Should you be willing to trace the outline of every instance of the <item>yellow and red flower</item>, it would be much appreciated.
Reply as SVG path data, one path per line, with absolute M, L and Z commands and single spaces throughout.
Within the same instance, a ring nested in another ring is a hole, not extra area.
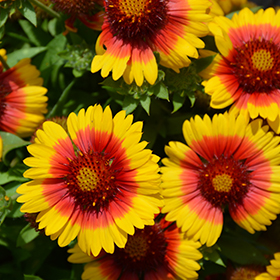
M 167 221 L 176 221 L 178 226 L 189 238 L 193 238 L 208 246 L 215 244 L 221 233 L 223 225 L 223 212 L 226 206 L 232 218 L 237 224 L 252 234 L 256 231 L 266 230 L 266 226 L 270 225 L 272 220 L 276 219 L 276 214 L 280 213 L 280 152 L 279 138 L 270 131 L 267 125 L 263 126 L 260 118 L 249 123 L 242 114 L 237 117 L 227 113 L 214 116 L 212 120 L 206 114 L 202 120 L 198 115 L 193 119 L 185 121 L 183 125 L 183 133 L 188 146 L 179 142 L 170 142 L 165 151 L 169 158 L 163 159 L 162 180 L 163 196 L 165 200 L 165 205 L 162 210 L 163 213 L 168 213 L 166 217 Z
M 188 66 L 191 63 L 189 57 L 198 58 L 197 48 L 203 48 L 205 43 L 196 36 L 204 36 L 208 34 L 208 26 L 204 23 L 212 18 L 206 14 L 206 10 L 212 3 L 206 0 L 154 0 L 150 1 L 146 0 L 123 1 L 111 0 L 105 0 L 105 18 L 101 33 L 96 44 L 96 51 L 97 55 L 93 58 L 91 69 L 93 73 L 101 70 L 102 77 L 107 77 L 112 70 L 112 80 L 118 80 L 122 75 L 126 83 L 131 84 L 134 80 L 138 86 L 142 85 L 145 78 L 149 84 L 154 84 L 158 75 L 158 71 L 156 59 L 153 52 L 158 52 L 160 56 L 160 64 L 173 70 L 179 72 L 180 68 Z
M 50 121 L 43 122 L 43 128 L 38 130 L 36 134 L 35 143 L 29 146 L 28 150 L 33 157 L 26 158 L 23 162 L 31 168 L 24 173 L 24 177 L 34 179 L 18 187 L 17 193 L 23 194 L 16 200 L 24 204 L 21 208 L 21 212 L 34 213 L 40 212 L 36 220 L 39 224 L 39 229 L 45 228 L 46 235 L 50 235 L 52 240 L 58 238 L 58 246 L 66 246 L 77 237 L 79 245 L 83 251 L 97 256 L 102 248 L 107 252 L 113 253 L 115 244 L 119 247 L 124 247 L 127 240 L 127 234 L 134 234 L 135 228 L 142 228 L 146 225 L 153 225 L 154 213 L 159 213 L 159 209 L 162 205 L 162 200 L 159 193 L 160 177 L 158 173 L 158 157 L 152 154 L 151 150 L 145 148 L 147 141 L 139 142 L 142 135 L 142 121 L 132 124 L 133 116 L 121 111 L 113 119 L 111 109 L 107 106 L 104 111 L 99 104 L 80 111 L 78 115 L 71 113 L 67 120 L 68 135 L 60 125 Z
M 280 280 L 280 254 L 279 252 L 274 254 L 274 259 L 269 262 L 272 264 L 266 267 L 267 272 L 261 274 L 256 277 L 255 280 Z
M 126 245 L 123 249 L 117 248 L 113 254 L 107 254 L 103 251 L 96 257 L 89 256 L 82 252 L 78 245 L 67 251 L 72 254 L 68 259 L 69 262 L 76 263 L 87 263 L 84 269 L 82 276 L 82 280 L 129 280 L 137 280 L 141 279 L 145 280 L 166 279 L 197 279 L 197 270 L 201 269 L 197 261 L 202 258 L 202 254 L 198 250 L 201 244 L 192 240 L 186 239 L 176 226 L 162 219 L 160 222 L 156 222 L 154 226 L 146 226 L 143 230 L 137 229 L 134 235 L 129 237 Z
M 44 115 L 47 111 L 47 101 L 48 99 L 45 95 L 48 89 L 42 87 L 43 79 L 39 77 L 40 73 L 36 68 L 36 67 L 30 64 L 30 59 L 26 58 L 17 63 L 15 66 L 3 72 L 3 67 L 0 62 L 0 130 L 1 130 L 16 134 L 21 137 L 26 137 L 30 136 L 44 119 Z M 2 51 L 2 55 L 6 53 Z
M 231 20 L 225 17 L 214 17 L 214 23 L 209 23 L 209 28 L 214 35 L 217 47 L 220 53 L 215 58 L 212 64 L 202 72 L 202 76 L 209 80 L 204 82 L 205 88 L 205 92 L 211 95 L 211 107 L 218 109 L 225 108 L 232 104 L 231 110 L 238 113 L 249 115 L 253 120 L 259 116 L 273 122 L 279 118 L 280 110 L 280 83 L 280 59 L 279 55 L 280 47 L 280 38 L 278 35 L 280 31 L 280 12 L 275 13 L 274 9 L 260 10 L 254 15 L 247 7 L 239 12 L 239 14 L 235 14 Z M 273 128 L 276 130 L 276 124 Z

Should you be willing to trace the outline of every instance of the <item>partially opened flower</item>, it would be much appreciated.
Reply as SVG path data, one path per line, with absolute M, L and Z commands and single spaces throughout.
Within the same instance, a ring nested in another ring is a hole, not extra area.
M 47 101 L 48 99 L 45 95 L 48 89 L 42 87 L 43 79 L 39 77 L 40 73 L 36 68 L 36 67 L 30 64 L 30 59 L 23 59 L 13 67 L 3 72 L 3 68 L 1 64 L 0 66 L 0 130 L 1 130 L 16 134 L 21 137 L 26 137 L 30 136 L 44 119 L 44 115 L 47 111 Z
M 205 88 L 205 92 L 211 95 L 211 107 L 218 109 L 224 108 L 232 104 L 231 110 L 237 113 L 248 115 L 253 119 L 259 116 L 273 122 L 279 118 L 280 110 L 280 78 L 280 58 L 279 54 L 280 48 L 280 10 L 276 15 L 274 9 L 260 10 L 254 15 L 248 8 L 244 8 L 239 14 L 235 14 L 231 20 L 225 17 L 215 17 L 214 22 L 209 25 L 210 29 L 215 36 L 216 45 L 220 52 L 209 67 L 203 71 L 202 76 L 209 81 L 204 82 Z M 272 128 L 277 131 L 276 125 Z
M 256 277 L 255 280 L 279 280 L 280 278 L 280 253 L 275 253 L 274 255 L 274 259 L 269 262 L 272 264 L 266 267 L 267 272 L 261 274 Z
M 78 245 L 67 251 L 72 254 L 68 259 L 69 262 L 76 263 L 87 263 L 84 269 L 82 276 L 83 280 L 138 280 L 142 279 L 145 280 L 197 279 L 197 270 L 201 269 L 197 261 L 202 258 L 202 254 L 198 250 L 200 243 L 192 240 L 186 239 L 176 226 L 163 220 L 153 226 L 147 226 L 142 230 L 138 229 L 133 236 L 129 236 L 126 246 L 123 249 L 117 248 L 113 254 L 107 254 L 103 251 L 95 258 L 87 255 L 81 251 Z
M 91 72 L 98 72 L 101 68 L 101 73 L 102 77 L 107 77 L 112 70 L 112 78 L 117 81 L 122 75 L 126 83 L 131 84 L 134 80 L 138 86 L 142 85 L 145 78 L 149 84 L 154 84 L 158 75 L 158 71 L 156 59 L 153 52 L 158 52 L 160 56 L 160 64 L 173 70 L 179 72 L 180 68 L 188 66 L 191 63 L 189 57 L 198 58 L 197 48 L 203 48 L 205 43 L 196 36 L 205 36 L 208 32 L 208 26 L 204 23 L 212 18 L 206 14 L 206 10 L 212 3 L 206 0 L 143 0 L 129 1 L 105 0 L 105 10 L 106 14 L 104 23 L 102 27 L 102 32 L 97 41 L 96 46 L 96 55 L 92 61 Z
M 266 226 L 270 225 L 272 220 L 276 219 L 276 214 L 280 213 L 280 153 L 279 137 L 274 135 L 267 126 L 262 126 L 262 120 L 258 119 L 250 123 L 241 114 L 237 118 L 232 114 L 227 114 L 214 115 L 212 121 L 207 114 L 202 120 L 198 115 L 193 119 L 185 121 L 183 125 L 183 133 L 188 146 L 179 142 L 170 142 L 165 151 L 169 158 L 163 159 L 162 176 L 162 185 L 165 204 L 162 211 L 167 214 L 166 219 L 170 221 L 176 221 L 178 226 L 187 236 L 196 240 L 200 239 L 201 243 L 212 246 L 220 236 L 223 225 L 223 209 L 228 208 L 229 213 L 237 224 L 252 234 L 256 231 L 266 230 Z
M 77 237 L 80 248 L 89 254 L 98 255 L 102 247 L 106 252 L 113 253 L 115 244 L 120 247 L 124 247 L 127 240 L 127 234 L 134 234 L 135 228 L 142 228 L 146 225 L 153 225 L 154 214 L 159 212 L 162 202 L 159 192 L 160 177 L 157 163 L 158 159 L 149 149 L 145 149 L 147 142 L 139 142 L 142 135 L 142 121 L 132 124 L 133 116 L 121 111 L 113 119 L 111 110 L 108 106 L 104 111 L 100 105 L 90 106 L 87 110 L 81 109 L 78 115 L 71 113 L 67 120 L 69 136 L 60 125 L 50 121 L 43 122 L 43 128 L 37 131 L 35 141 L 28 149 L 32 156 L 24 160 L 25 164 L 32 167 L 24 173 L 24 177 L 34 179 L 18 187 L 17 193 L 24 194 L 16 200 L 24 204 L 21 208 L 21 212 L 34 213 L 40 212 L 36 220 L 39 224 L 39 229 L 45 228 L 45 234 L 50 235 L 52 240 L 58 238 L 59 246 L 66 246 Z

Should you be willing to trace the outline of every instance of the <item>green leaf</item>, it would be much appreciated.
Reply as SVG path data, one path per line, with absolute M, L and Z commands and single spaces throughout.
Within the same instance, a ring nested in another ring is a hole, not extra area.
M 22 139 L 15 135 L 7 132 L 0 132 L 0 136 L 2 137 L 3 141 L 3 153 L 2 157 L 4 162 L 5 162 L 5 158 L 8 152 L 9 152 L 14 149 L 28 145 L 30 142 L 22 140 Z
M 13 181 L 24 182 L 28 180 L 22 176 L 23 172 L 26 170 L 26 166 L 22 164 L 18 164 L 13 167 L 9 168 L 8 171 L 1 173 L 0 174 L 0 185 L 4 185 L 5 184 Z
M 20 232 L 17 239 L 17 245 L 15 246 L 21 247 L 35 239 L 39 234 L 39 232 L 35 230 L 35 229 L 30 226 L 30 224 L 27 224 Z
M 57 35 L 54 39 L 49 42 L 47 46 L 47 50 L 48 50 L 40 66 L 40 69 L 41 71 L 55 64 L 60 63 L 64 63 L 64 61 L 60 56 L 56 55 L 63 50 L 64 50 L 67 39 L 66 38 L 63 34 Z
M 24 280 L 43 280 L 43 279 L 37 276 L 33 275 L 24 275 Z
M 24 48 L 20 50 L 17 50 L 13 52 L 8 54 L 8 58 L 7 61 L 8 65 L 13 66 L 19 61 L 24 58 L 31 58 L 42 52 L 46 51 L 47 49 L 47 47 L 33 47 L 31 48 Z
M 10 211 L 9 207 L 11 202 L 10 203 L 10 198 L 6 195 L 6 191 L 1 186 L 0 189 L 0 225 L 2 224 L 5 218 L 9 212 Z
M 5 25 L 7 18 L 8 20 L 9 10 L 7 9 L 2 9 L 4 8 L 0 9 L 0 27 L 4 26 L 4 23 Z
M 51 35 L 54 37 L 62 33 L 64 30 L 63 24 L 61 24 L 61 19 L 54 18 L 52 19 L 48 22 L 48 29 Z
M 5 27 L 3 26 L 1 27 L 0 28 L 0 41 L 2 39 L 5 33 Z
M 183 105 L 185 101 L 186 97 L 185 95 L 182 96 L 176 92 L 173 95 L 172 101 L 173 105 L 173 109 L 172 113 L 173 113 L 180 109 Z
M 157 84 L 154 87 L 154 95 L 159 98 L 164 99 L 169 101 L 169 93 L 167 87 L 161 82 Z
M 128 96 L 125 96 L 123 103 L 123 107 L 122 105 L 123 110 L 125 110 L 127 114 L 128 114 L 134 111 L 139 103 L 139 100 L 134 99 L 132 96 L 126 95 Z
M 195 92 L 193 91 L 189 92 L 188 91 L 187 95 L 191 103 L 191 107 L 193 107 L 194 104 L 196 99 Z
M 140 103 L 141 105 L 147 113 L 149 115 L 151 101 L 151 97 L 146 95 L 142 95 L 144 96 L 140 96 Z
M 221 266 L 226 267 L 226 266 L 221 257 L 219 253 L 218 252 L 218 247 L 217 245 L 213 245 L 215 246 L 208 248 L 207 246 L 203 251 L 203 255 L 204 259 L 212 262 L 216 264 Z
M 252 263 L 266 265 L 267 261 L 261 251 L 257 248 L 257 244 L 253 244 L 248 240 L 241 236 L 232 235 L 224 235 L 219 238 L 218 244 L 221 250 L 221 253 L 229 259 L 236 263 L 241 265 L 252 264 Z
M 22 7 L 18 7 L 18 9 L 24 17 L 30 21 L 34 26 L 37 26 L 37 22 L 36 13 L 33 6 L 32 5 L 29 1 L 22 1 Z
M 31 42 L 38 47 L 47 45 L 48 43 L 52 38 L 48 33 L 44 32 L 43 32 L 41 28 L 35 27 L 28 21 L 24 20 L 19 20 L 19 24 L 20 24 L 23 30 Z
M 48 43 L 47 47 L 47 51 L 40 65 L 39 70 L 44 73 L 44 77 L 45 83 L 48 83 L 48 80 L 52 73 L 53 69 L 53 67 L 58 67 L 64 64 L 64 59 L 63 59 L 57 54 L 60 52 L 64 50 L 67 41 L 66 37 L 62 34 L 60 34 Z

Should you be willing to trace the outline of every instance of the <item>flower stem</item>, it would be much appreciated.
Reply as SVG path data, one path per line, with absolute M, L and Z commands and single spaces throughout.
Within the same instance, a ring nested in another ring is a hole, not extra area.
M 10 68 L 3 57 L 0 55 L 0 62 L 4 67 L 6 70 L 10 69 Z
M 60 14 L 56 12 L 41 2 L 37 0 L 28 0 L 32 3 L 50 15 L 56 18 L 60 18 Z
M 66 100 L 67 102 L 68 95 L 72 87 L 75 83 L 76 82 L 76 78 L 74 78 L 68 85 L 62 93 L 58 101 L 51 111 L 50 111 L 46 117 L 47 118 L 49 118 L 60 115 L 59 114 L 59 113 L 61 114 L 62 109 L 65 104 Z

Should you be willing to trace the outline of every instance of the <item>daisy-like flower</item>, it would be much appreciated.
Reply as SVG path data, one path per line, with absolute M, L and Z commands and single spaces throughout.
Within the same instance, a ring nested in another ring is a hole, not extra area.
M 279 121 L 280 87 L 280 58 L 279 54 L 280 48 L 280 12 L 275 13 L 274 9 L 260 10 L 254 15 L 248 8 L 244 8 L 239 14 L 235 14 L 231 20 L 225 17 L 214 17 L 214 23 L 209 24 L 210 30 L 214 34 L 217 47 L 220 52 L 215 58 L 212 64 L 202 72 L 202 76 L 209 80 L 204 82 L 205 88 L 205 92 L 211 95 L 211 107 L 218 109 L 224 108 L 232 104 L 231 111 L 248 115 L 253 119 L 260 116 L 273 123 L 277 118 Z M 277 132 L 277 124 L 272 128 Z
M 274 254 L 274 259 L 269 262 L 272 264 L 266 267 L 267 272 L 261 274 L 256 277 L 255 280 L 280 280 L 280 254 L 279 252 Z
M 35 66 L 30 64 L 30 59 L 26 58 L 17 63 L 15 66 L 3 72 L 3 67 L 0 63 L 0 130 L 1 130 L 16 134 L 21 137 L 26 137 L 30 136 L 44 119 L 44 115 L 47 111 L 47 101 L 48 99 L 45 95 L 48 89 L 42 87 L 43 79 L 39 77 L 40 73 Z
M 202 120 L 198 115 L 193 119 L 185 121 L 183 125 L 183 133 L 188 146 L 179 142 L 170 142 L 165 151 L 169 158 L 163 159 L 162 176 L 163 196 L 165 200 L 165 205 L 162 210 L 163 213 L 168 213 L 166 217 L 167 221 L 176 221 L 178 226 L 187 236 L 196 240 L 200 239 L 201 243 L 210 246 L 215 244 L 221 233 L 223 222 L 223 212 L 226 206 L 232 218 L 237 224 L 252 234 L 256 231 L 266 230 L 266 226 L 271 224 L 271 220 L 276 219 L 276 214 L 280 213 L 280 144 L 280 138 L 269 131 L 269 126 L 263 126 L 261 118 L 249 123 L 241 114 L 237 118 L 232 114 L 225 113 L 214 116 L 212 120 L 206 114 Z
M 52 240 L 58 238 L 58 246 L 66 246 L 77 237 L 80 248 L 89 254 L 98 255 L 102 247 L 106 252 L 113 253 L 115 244 L 120 247 L 124 247 L 127 240 L 127 234 L 133 235 L 136 228 L 142 228 L 146 225 L 153 225 L 154 214 L 159 213 L 159 209 L 162 205 L 162 200 L 159 194 L 160 176 L 158 172 L 159 168 L 157 164 L 158 157 L 152 154 L 151 150 L 145 148 L 147 141 L 138 142 L 142 135 L 142 121 L 132 124 L 133 116 L 121 111 L 113 118 L 109 106 L 103 111 L 100 105 L 80 110 L 78 116 L 72 112 L 67 119 L 67 126 L 70 137 L 60 125 L 50 121 L 43 122 L 43 128 L 36 132 L 35 144 L 29 145 L 28 150 L 33 157 L 25 158 L 24 163 L 32 168 L 24 172 L 24 177 L 34 179 L 18 187 L 17 193 L 24 194 L 16 200 L 24 204 L 21 208 L 21 212 L 34 213 L 40 212 L 36 220 L 39 224 L 39 229 L 45 228 L 46 235 L 50 235 Z
M 186 239 L 176 226 L 163 220 L 152 226 L 147 226 L 142 230 L 138 229 L 133 236 L 129 236 L 126 246 L 123 249 L 117 248 L 113 254 L 107 254 L 103 251 L 96 257 L 89 256 L 82 252 L 78 245 L 67 251 L 72 254 L 68 259 L 69 262 L 76 263 L 87 263 L 84 269 L 82 276 L 82 280 L 137 280 L 141 279 L 145 280 L 166 279 L 197 279 L 197 270 L 201 269 L 197 261 L 202 258 L 202 254 L 198 250 L 201 244 L 192 240 Z
M 93 73 L 101 70 L 102 77 L 107 77 L 112 70 L 112 78 L 117 81 L 122 75 L 126 83 L 131 84 L 134 80 L 138 86 L 142 85 L 145 77 L 148 83 L 154 84 L 158 75 L 157 63 L 153 51 L 159 52 L 160 57 L 160 64 L 173 70 L 179 72 L 180 68 L 188 66 L 191 63 L 189 57 L 198 58 L 197 48 L 203 48 L 205 43 L 196 36 L 204 36 L 208 34 L 208 28 L 205 23 L 212 18 L 206 14 L 206 10 L 212 3 L 207 0 L 138 0 L 126 0 L 122 1 L 114 0 L 105 0 L 105 18 L 101 33 L 96 44 L 96 51 L 97 55 L 93 58 L 91 69 Z

